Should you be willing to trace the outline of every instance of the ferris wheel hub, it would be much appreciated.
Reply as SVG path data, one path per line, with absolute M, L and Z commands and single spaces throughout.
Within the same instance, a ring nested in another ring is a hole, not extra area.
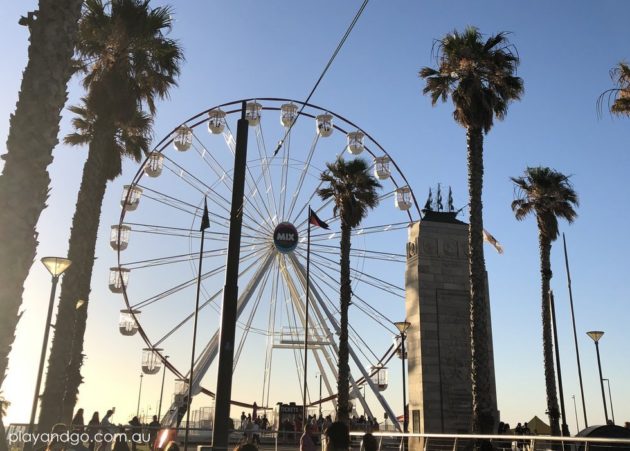
M 282 222 L 275 227 L 273 234 L 273 239 L 276 249 L 280 252 L 284 254 L 291 252 L 296 249 L 299 239 L 299 235 L 296 227 L 291 222 Z

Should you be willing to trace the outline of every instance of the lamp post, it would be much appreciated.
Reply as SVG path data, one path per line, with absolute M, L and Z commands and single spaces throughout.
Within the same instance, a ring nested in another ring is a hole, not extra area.
M 163 376 L 161 386 L 161 387 L 158 410 L 157 414 L 158 420 L 159 422 L 161 419 L 161 411 L 163 395 L 165 379 L 166 365 L 166 360 L 170 357 L 168 356 L 164 356 L 165 363 L 164 361 Z
M 610 405 L 611 409 L 611 415 L 613 424 L 615 424 L 614 412 L 612 398 L 609 379 L 605 378 L 604 377 L 603 381 L 606 381 L 608 386 L 609 396 Z
M 406 330 L 410 327 L 410 323 L 406 321 L 400 321 L 394 323 L 400 333 L 401 341 L 401 356 L 402 364 L 403 402 L 403 432 L 408 432 L 408 424 L 406 403 L 406 386 L 405 363 L 405 348 Z
M 28 431 L 31 435 L 34 431 L 34 425 L 42 379 L 49 334 L 55 298 L 56 288 L 60 277 L 68 268 L 71 264 L 70 259 L 59 257 L 45 257 L 40 260 L 52 276 L 52 283 L 46 322 L 44 330 L 44 335 L 39 365 L 36 382 L 35 393 L 34 395 Z
M 140 409 L 141 393 L 142 389 L 143 373 L 141 373 L 140 376 L 140 380 L 138 398 L 137 408 L 136 417 L 140 416 L 139 415 Z
M 590 331 L 586 334 L 594 341 L 596 349 L 598 365 L 602 395 L 606 424 L 608 423 L 608 416 L 605 395 L 602 372 L 600 356 L 598 344 L 599 341 L 604 334 L 604 331 Z
M 319 415 L 321 418 L 322 414 L 322 377 L 321 373 L 317 375 L 316 375 L 319 379 Z
M 573 403 L 574 403 L 574 407 L 576 422 L 576 431 L 579 433 L 580 430 L 579 425 L 577 410 L 575 395 L 572 395 Z

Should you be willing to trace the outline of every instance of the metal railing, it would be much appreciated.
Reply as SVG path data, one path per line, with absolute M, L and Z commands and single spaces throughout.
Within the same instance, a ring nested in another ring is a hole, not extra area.
M 630 451 L 630 439 L 583 437 L 564 437 L 533 435 L 483 435 L 461 434 L 432 434 L 381 432 L 371 432 L 378 442 L 378 449 L 395 449 L 415 451 L 463 451 L 472 449 L 473 444 L 481 440 L 491 441 L 494 449 L 505 451 L 545 451 L 549 450 L 558 451 L 619 451 L 623 450 Z M 360 432 L 350 432 L 353 443 L 353 449 L 364 450 L 361 441 L 364 434 Z

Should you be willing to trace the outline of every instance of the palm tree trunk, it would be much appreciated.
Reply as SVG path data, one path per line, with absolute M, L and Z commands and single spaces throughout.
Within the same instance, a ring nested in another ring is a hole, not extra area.
M 111 145 L 114 126 L 102 123 L 95 125 L 95 135 L 90 147 L 88 158 L 85 164 L 70 237 L 68 257 L 73 263 L 64 275 L 58 308 L 56 324 L 48 366 L 48 370 L 39 419 L 40 431 L 48 431 L 57 421 L 69 424 L 81 380 L 80 370 L 82 362 L 83 337 L 89 302 L 90 286 L 102 203 L 107 183 L 107 177 L 105 169 L 107 155 L 111 153 Z M 79 310 L 75 307 L 78 300 L 86 301 Z M 68 400 L 64 404 L 64 395 Z
M 552 436 L 560 436 L 559 415 L 559 411 L 556 386 L 556 379 L 555 374 L 551 323 L 550 304 L 549 298 L 550 282 L 552 274 L 550 263 L 551 240 L 543 233 L 539 223 L 539 239 L 541 270 L 541 283 L 543 342 L 544 365 L 547 400 L 547 410 L 549 418 Z
M 24 282 L 35 257 L 38 242 L 35 227 L 48 197 L 50 179 L 46 168 L 52 161 L 52 151 L 58 142 L 60 113 L 67 99 L 66 86 L 72 72 L 71 62 L 82 0 L 40 0 L 36 18 L 31 18 L 28 23 L 31 35 L 28 53 L 29 60 L 24 71 L 15 113 L 11 116 L 6 155 L 1 156 L 5 161 L 3 173 L 0 177 L 0 238 L 0 301 L 0 387 L 3 382 L 18 320 Z M 4 439 L 0 436 L 0 451 L 4 446 Z
M 470 311 L 471 345 L 471 374 L 473 415 L 472 420 L 472 433 L 489 434 L 494 433 L 494 426 L 496 422 L 493 405 L 492 380 L 490 360 L 489 326 L 488 321 L 490 315 L 486 292 L 485 274 L 486 274 L 483 244 L 482 194 L 483 182 L 483 135 L 481 129 L 468 127 L 467 131 L 469 207 L 469 253 L 470 271 L 469 275 L 471 295 Z
M 351 228 L 345 224 L 342 218 L 341 227 L 340 258 L 340 325 L 338 367 L 338 379 L 337 420 L 348 424 L 349 416 L 349 354 L 348 331 L 348 312 L 350 304 L 351 296 L 350 265 L 351 233 Z

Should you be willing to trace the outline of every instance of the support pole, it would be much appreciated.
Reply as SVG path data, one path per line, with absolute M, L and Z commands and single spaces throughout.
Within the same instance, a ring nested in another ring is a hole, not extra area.
M 188 382 L 187 409 L 185 433 L 184 446 L 184 451 L 187 449 L 190 429 L 190 414 L 192 402 L 193 376 L 195 361 L 196 344 L 198 320 L 199 306 L 200 290 L 202 271 L 203 253 L 205 237 L 205 230 L 209 225 L 207 202 L 206 198 L 204 196 L 204 209 L 200 228 L 201 234 L 197 283 L 195 308 L 194 315 L 193 336 L 192 343 L 190 368 Z
M 308 211 L 307 246 L 306 273 L 305 307 L 305 324 L 304 347 L 304 359 L 303 382 L 303 407 L 302 424 L 306 425 L 308 411 L 307 408 L 307 368 L 308 346 L 309 309 L 309 298 L 310 276 L 310 247 L 311 225 L 310 219 L 311 217 L 311 210 L 309 205 Z
M 606 424 L 608 424 L 608 420 L 607 405 L 605 395 L 603 379 L 601 365 L 600 355 L 599 350 L 598 341 L 595 341 L 598 365 L 600 381 L 602 396 L 604 409 L 605 417 Z
M 164 364 L 163 372 L 163 376 L 162 380 L 161 387 L 159 402 L 158 411 L 157 413 L 158 421 L 161 421 L 161 412 L 163 396 L 164 386 L 165 382 L 166 364 Z M 164 356 L 165 360 L 170 356 Z
M 579 380 L 585 427 L 586 429 L 588 425 L 583 385 L 581 367 L 575 320 L 574 307 L 572 293 L 571 277 L 570 274 L 567 250 L 565 235 L 563 232 L 563 244 L 564 248 L 565 264 L 567 275 L 567 280 L 569 295 L 572 323 L 574 338 L 574 342 L 576 353 L 577 365 Z
M 245 117 L 246 102 L 243 102 L 241 117 L 237 123 L 237 129 L 231 210 L 225 285 L 224 288 L 219 347 L 219 360 L 216 390 L 214 423 L 213 432 L 213 451 L 228 451 L 229 426 L 234 350 L 235 330 L 237 317 L 238 279 L 243 208 L 245 178 L 247 155 L 248 121 Z
M 42 346 L 35 390 L 32 406 L 31 415 L 29 423 L 28 432 L 32 434 L 34 431 L 34 426 L 36 413 L 39 399 L 44 366 L 51 323 L 57 284 L 58 284 L 59 276 L 52 276 L 52 284 L 49 302 Z M 26 448 L 32 448 L 32 444 Z
M 559 392 L 562 423 L 561 430 L 562 436 L 570 437 L 570 434 L 566 418 L 566 413 L 564 399 L 560 358 L 557 328 L 555 310 L 554 296 L 551 289 L 549 292 L 549 297 L 552 320 L 553 331 L 556 363 L 558 379 L 558 386 Z

